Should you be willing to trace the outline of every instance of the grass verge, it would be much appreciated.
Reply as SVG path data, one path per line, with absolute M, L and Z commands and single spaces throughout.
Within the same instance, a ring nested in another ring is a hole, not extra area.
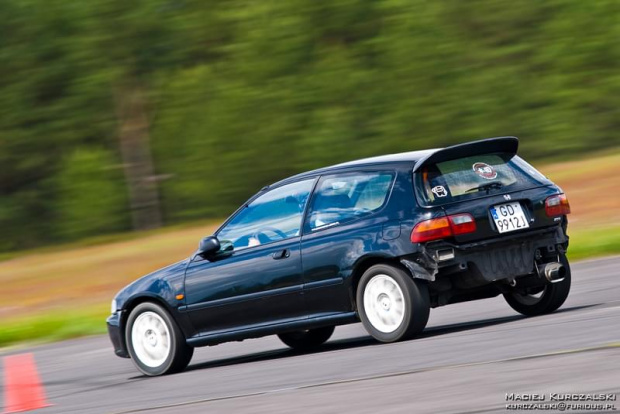
M 588 229 L 580 229 L 572 232 L 569 225 L 570 245 L 568 251 L 568 256 L 570 260 L 579 260 L 617 254 L 620 254 L 620 226 L 616 226 L 608 228 Z
M 56 311 L 25 317 L 0 322 L 0 348 L 16 344 L 35 344 L 105 333 L 107 330 L 105 322 L 107 312 L 102 306 L 88 310 L 70 311 Z

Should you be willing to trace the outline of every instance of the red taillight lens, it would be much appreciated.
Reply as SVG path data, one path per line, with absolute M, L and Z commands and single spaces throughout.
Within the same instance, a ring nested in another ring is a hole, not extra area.
M 545 201 L 545 210 L 547 216 L 552 217 L 563 215 L 570 214 L 570 205 L 567 198 L 565 194 L 561 194 L 548 197 Z
M 414 228 L 411 234 L 411 241 L 414 243 L 420 243 L 452 236 L 450 225 L 447 217 L 438 218 L 424 221 L 417 224 Z
M 437 218 L 420 222 L 414 228 L 411 234 L 411 242 L 416 243 L 420 243 L 468 233 L 474 232 L 476 229 L 475 219 L 469 214 L 457 214 L 444 217 Z
M 456 235 L 471 233 L 476 231 L 476 224 L 474 219 L 472 215 L 468 214 L 457 214 L 455 215 L 448 216 L 452 230 L 453 234 Z

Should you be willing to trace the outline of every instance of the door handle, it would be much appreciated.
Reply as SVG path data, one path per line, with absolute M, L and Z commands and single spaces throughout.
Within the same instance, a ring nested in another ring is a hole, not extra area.
M 272 258 L 276 260 L 284 259 L 290 257 L 290 253 L 289 249 L 285 249 L 274 252 L 272 255 Z

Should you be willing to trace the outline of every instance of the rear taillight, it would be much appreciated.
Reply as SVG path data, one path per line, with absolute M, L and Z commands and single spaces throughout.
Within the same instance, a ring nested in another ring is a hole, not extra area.
M 415 243 L 419 243 L 446 238 L 456 235 L 471 233 L 476 231 L 476 224 L 474 218 L 469 214 L 458 214 L 422 221 L 415 226 L 411 234 L 411 242 Z
M 448 216 L 453 234 L 456 235 L 471 233 L 476 231 L 476 224 L 474 219 L 472 215 L 468 214 L 457 214 Z
M 411 234 L 411 241 L 415 243 L 420 243 L 441 238 L 450 237 L 452 233 L 447 216 L 439 218 L 423 221 L 417 224 L 414 228 Z
M 552 217 L 563 215 L 570 214 L 570 205 L 567 198 L 565 194 L 561 194 L 548 197 L 545 201 L 545 211 L 547 216 Z

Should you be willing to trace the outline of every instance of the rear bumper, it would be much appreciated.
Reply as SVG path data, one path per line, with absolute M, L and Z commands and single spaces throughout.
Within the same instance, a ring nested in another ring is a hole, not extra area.
M 124 336 L 121 325 L 121 320 L 122 312 L 117 312 L 109 317 L 108 316 L 107 323 L 108 333 L 111 341 L 113 345 L 115 354 L 120 357 L 129 358 L 125 343 Z
M 511 279 L 531 274 L 535 271 L 534 264 L 536 259 L 546 262 L 551 261 L 557 261 L 558 254 L 564 253 L 568 243 L 568 238 L 560 225 L 555 227 L 468 244 L 458 245 L 443 242 L 427 245 L 425 251 L 428 260 L 432 261 L 437 267 L 437 277 L 455 274 L 461 274 L 466 278 L 472 278 L 473 286 L 505 279 Z

